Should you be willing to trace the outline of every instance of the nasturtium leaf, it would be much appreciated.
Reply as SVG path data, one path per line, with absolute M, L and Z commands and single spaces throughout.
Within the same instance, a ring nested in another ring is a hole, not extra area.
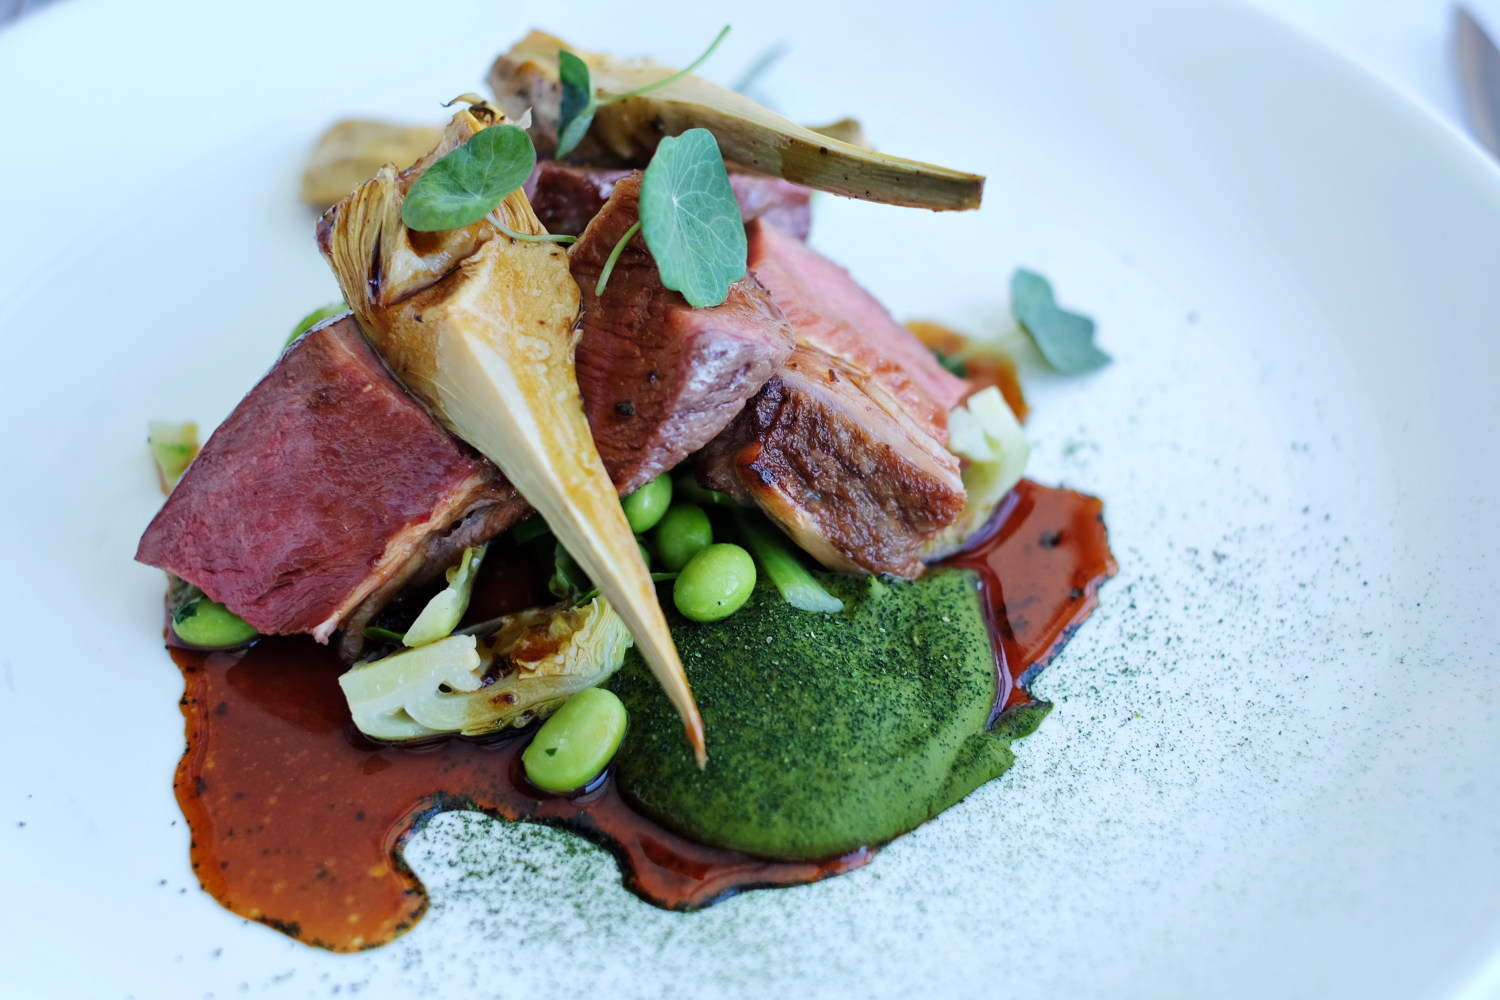
M 562 88 L 559 127 L 559 137 L 555 157 L 560 161 L 576 148 L 590 127 L 597 109 L 596 97 L 587 64 L 573 53 L 559 50 L 559 76 Z
M 536 155 L 529 136 L 521 128 L 511 125 L 495 125 L 480 131 L 463 144 L 435 162 L 412 185 L 402 205 L 402 220 L 411 230 L 434 231 L 460 228 L 480 220 L 527 180 L 535 165 Z
M 1049 282 L 1039 274 L 1018 268 L 1011 278 L 1011 306 L 1015 318 L 1032 338 L 1048 363 L 1063 374 L 1079 374 L 1097 369 L 1110 363 L 1111 357 L 1093 344 L 1095 325 L 1091 318 L 1062 309 L 1057 305 Z
M 643 236 L 656 262 L 664 285 L 681 293 L 693 307 L 715 306 L 725 301 L 730 285 L 746 275 L 747 243 L 742 220 L 716 139 L 704 128 L 694 128 L 677 137 L 662 139 L 643 177 L 640 198 L 640 217 Z

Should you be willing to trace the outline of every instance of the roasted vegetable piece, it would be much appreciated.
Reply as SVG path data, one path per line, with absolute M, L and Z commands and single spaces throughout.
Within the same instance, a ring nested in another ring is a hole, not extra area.
M 618 669 L 632 640 L 623 622 L 602 598 L 578 608 L 532 610 L 497 621 L 498 629 L 485 640 L 461 633 L 352 668 L 339 678 L 356 724 L 364 734 L 382 740 L 408 740 L 446 733 L 476 735 L 525 724 L 548 715 L 576 692 L 604 681 Z
M 691 745 L 704 760 L 702 724 L 645 565 L 588 427 L 573 365 L 573 330 L 580 298 L 563 250 L 549 243 L 515 240 L 501 235 L 491 219 L 520 234 L 545 234 L 521 189 L 507 196 L 490 217 L 458 230 L 412 233 L 401 221 L 402 199 L 421 170 L 501 118 L 484 105 L 457 113 L 435 151 L 400 175 L 389 165 L 324 215 L 318 238 L 360 325 L 388 365 L 446 426 L 492 460 L 538 512 L 623 619 L 681 715 Z
M 170 493 L 200 450 L 197 424 L 193 422 L 177 423 L 154 421 L 148 425 L 148 442 L 163 493 Z
M 761 521 L 754 515 L 747 512 L 736 515 L 736 526 L 748 547 L 784 600 L 793 607 L 806 611 L 834 613 L 844 610 L 842 601 L 830 594 L 803 565 L 794 546 L 780 532 Z
M 385 122 L 346 120 L 332 125 L 319 140 L 303 175 L 301 197 L 303 201 L 321 210 L 336 202 L 372 176 L 385 164 L 392 163 L 404 167 L 413 163 L 430 150 L 441 137 L 441 129 L 431 127 L 410 127 Z
M 696 126 L 713 132 L 725 159 L 757 171 L 844 196 L 892 204 L 941 210 L 974 209 L 980 205 L 984 177 L 874 152 L 801 127 L 748 98 L 690 74 L 659 89 L 600 108 L 577 150 L 579 160 L 596 165 L 643 166 L 663 136 L 676 136 Z M 496 60 L 488 79 L 493 92 L 506 113 L 517 117 L 528 108 L 534 109 L 533 138 L 541 155 L 551 155 L 557 146 L 560 112 L 559 51 L 568 50 L 588 64 L 592 82 L 601 97 L 629 92 L 671 75 L 675 70 L 645 59 L 628 60 L 584 52 L 549 34 L 533 32 Z
M 1029 446 L 1019 422 L 997 387 L 989 386 L 973 395 L 949 413 L 950 449 L 970 461 L 962 473 L 966 494 L 965 506 L 958 518 L 924 546 L 923 558 L 930 561 L 960 550 L 973 535 L 987 524 L 995 509 L 1022 477 L 1029 454 Z
M 487 549 L 485 545 L 465 549 L 458 564 L 446 571 L 447 587 L 430 599 L 403 637 L 403 644 L 408 647 L 415 647 L 438 640 L 450 634 L 458 625 L 469 604 L 479 566 Z

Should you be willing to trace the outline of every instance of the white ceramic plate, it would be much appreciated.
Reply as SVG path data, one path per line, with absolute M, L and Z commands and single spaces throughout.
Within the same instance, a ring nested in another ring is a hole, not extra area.
M 179 676 L 159 645 L 160 574 L 129 561 L 158 500 L 143 441 L 148 418 L 220 420 L 272 359 L 291 322 L 335 293 L 294 193 L 302 160 L 322 126 L 345 114 L 439 121 L 437 101 L 476 87 L 493 55 L 535 23 L 594 47 L 685 61 L 711 37 L 725 14 L 686 3 L 402 5 L 69 0 L 0 34 L 5 234 L 0 243 L 0 327 L 5 341 L 3 543 L 7 573 L 0 633 L 0 836 L 7 902 L 0 909 L 0 992 L 36 997 L 870 995 L 1423 997 L 1454 995 L 1475 978 L 1500 941 L 1500 631 L 1495 614 L 1500 350 L 1500 173 L 1462 139 L 1349 67 L 1250 11 L 1213 2 L 863 5 L 773 0 L 735 9 L 736 32 L 709 68 L 727 83 L 768 44 L 792 45 L 764 86 L 790 115 L 810 122 L 856 112 L 881 147 L 988 174 L 985 208 L 959 218 L 820 199 L 814 239 L 903 315 L 927 315 L 983 332 L 1004 324 L 1006 277 L 1020 263 L 1050 274 L 1064 302 L 1094 313 L 1115 366 L 1085 380 L 1033 379 L 1035 476 L 1102 495 L 1120 568 L 1097 613 L 1037 687 L 1058 705 L 1008 773 L 851 876 L 796 890 L 749 893 L 696 916 L 656 911 L 622 890 L 610 856 L 566 834 L 455 815 L 436 822 L 406 852 L 434 899 L 421 925 L 387 949 L 352 957 L 320 953 L 226 912 L 196 886 L 169 781 L 183 744 Z

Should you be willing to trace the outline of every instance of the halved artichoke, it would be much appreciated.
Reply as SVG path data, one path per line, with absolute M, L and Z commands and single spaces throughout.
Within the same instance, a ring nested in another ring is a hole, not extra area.
M 339 678 L 356 725 L 367 735 L 380 740 L 402 741 L 452 733 L 479 735 L 543 719 L 579 690 L 602 683 L 620 667 L 631 642 L 629 629 L 603 598 L 596 598 L 586 606 L 530 610 L 498 620 L 494 632 L 483 638 L 458 634 L 354 667 Z

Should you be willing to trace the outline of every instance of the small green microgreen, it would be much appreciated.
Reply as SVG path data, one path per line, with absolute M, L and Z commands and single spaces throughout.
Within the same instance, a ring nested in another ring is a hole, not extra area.
M 565 50 L 559 50 L 559 77 L 562 88 L 558 144 L 555 155 L 560 161 L 574 150 L 588 130 L 594 118 L 598 104 L 588 67 L 579 57 Z
M 731 89 L 770 108 L 770 102 L 763 95 L 751 93 L 756 85 L 772 66 L 788 53 L 789 49 L 785 44 L 778 43 L 764 51 L 742 74 L 740 78 L 734 83 Z
M 940 366 L 958 378 L 968 378 L 967 365 L 964 359 L 956 355 L 949 355 L 935 348 L 929 349 Z
M 310 312 L 299 321 L 285 342 L 284 348 L 290 345 L 311 327 L 327 319 L 345 312 L 349 311 L 349 306 L 342 299 L 337 302 L 320 307 Z
M 610 276 L 626 246 L 642 228 L 641 222 L 637 221 L 625 232 L 612 249 L 601 272 L 594 291 L 596 298 L 602 296 Z
M 1093 344 L 1095 325 L 1091 318 L 1062 309 L 1057 305 L 1049 282 L 1038 274 L 1018 268 L 1011 278 L 1011 308 L 1016 319 L 1031 337 L 1048 363 L 1063 374 L 1079 374 L 1100 368 L 1110 363 L 1112 358 Z
M 512 239 L 525 242 L 549 242 L 561 244 L 569 244 L 577 242 L 577 236 L 561 234 L 526 234 L 515 231 L 506 226 L 492 220 L 492 223 L 498 231 Z
M 504 198 L 523 185 L 534 169 L 536 156 L 530 138 L 524 130 L 514 125 L 495 125 L 481 131 L 431 165 L 413 184 L 402 205 L 402 222 L 415 231 L 434 231 L 460 228 L 478 221 L 495 209 Z
M 565 50 L 559 50 L 559 78 L 562 88 L 559 124 L 559 138 L 555 157 L 560 161 L 574 150 L 587 132 L 599 108 L 645 94 L 665 86 L 693 72 L 706 61 L 730 31 L 730 26 L 726 25 L 707 49 L 687 67 L 659 80 L 624 93 L 600 98 L 593 86 L 588 66 L 581 58 Z
M 682 293 L 693 307 L 713 306 L 724 302 L 731 284 L 745 276 L 748 247 L 743 223 L 716 139 L 707 129 L 693 128 L 679 136 L 662 138 L 641 183 L 640 214 L 643 236 L 656 261 L 664 286 Z

